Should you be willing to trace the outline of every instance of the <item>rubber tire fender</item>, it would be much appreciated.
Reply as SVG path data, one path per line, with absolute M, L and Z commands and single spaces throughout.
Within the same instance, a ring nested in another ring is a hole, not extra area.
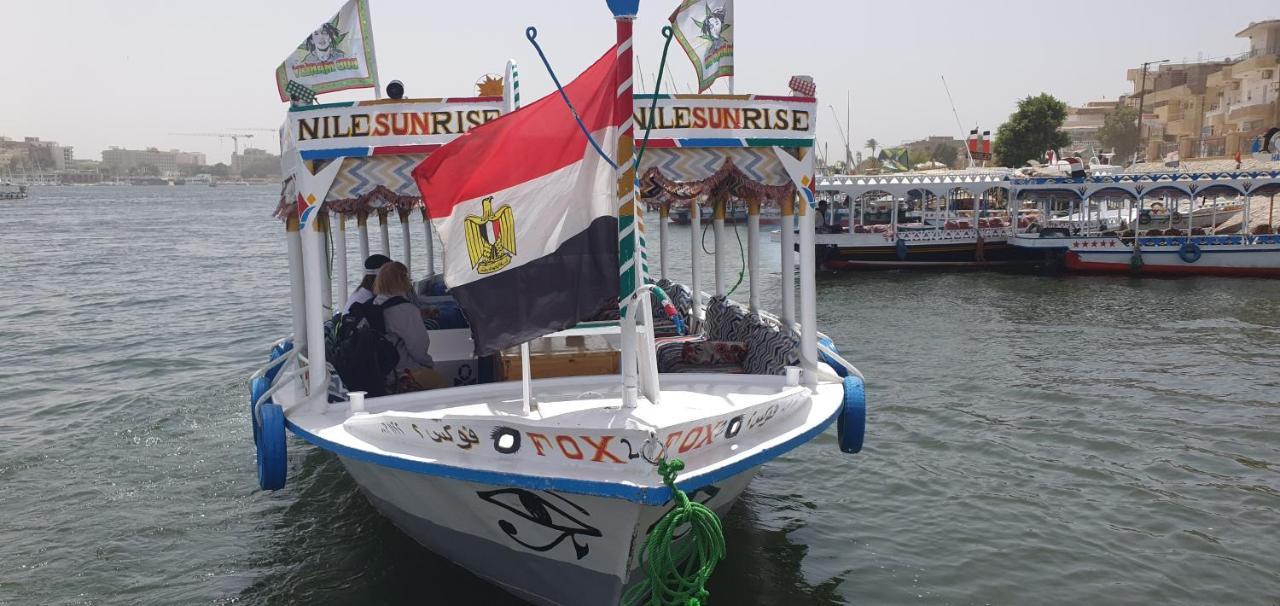
M 283 410 L 280 405 L 273 403 L 264 403 L 259 406 L 260 426 L 256 442 L 258 479 L 261 490 L 278 490 L 285 485 L 287 473 L 287 448 Z
M 849 370 L 837 362 L 823 351 L 819 350 L 819 359 L 831 366 L 838 376 L 843 377 L 849 376 Z M 827 337 L 819 336 L 818 339 L 819 343 L 827 347 L 838 354 L 839 350 L 831 339 Z
M 1200 246 L 1193 242 L 1186 242 L 1178 250 L 1178 255 L 1181 260 L 1189 264 L 1197 262 L 1202 256 L 1202 252 Z
M 862 379 L 852 375 L 843 379 L 844 397 L 841 409 L 837 418 L 837 434 L 840 450 L 845 453 L 854 454 L 862 450 L 865 435 L 866 417 L 865 390 Z

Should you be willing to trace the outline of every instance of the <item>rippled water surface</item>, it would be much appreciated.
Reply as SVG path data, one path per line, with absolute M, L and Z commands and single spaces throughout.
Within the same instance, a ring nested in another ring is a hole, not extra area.
M 713 604 L 1280 604 L 1280 281 L 1198 278 L 1167 280 L 1108 277 L 882 273 L 824 276 L 818 281 L 821 326 L 868 376 L 869 420 L 867 447 L 859 456 L 840 455 L 832 432 L 764 467 L 725 522 L 730 553 L 712 581 Z M 39 188 L 30 200 L 0 203 L 0 389 L 0 604 L 167 604 L 242 603 L 371 604 L 518 603 L 511 597 L 418 547 L 369 507 L 332 456 L 291 439 L 289 486 L 275 494 L 257 491 L 245 378 L 288 327 L 283 229 L 270 218 L 274 187 Z M 688 257 L 689 231 L 672 227 L 673 267 Z M 777 270 L 763 276 L 765 304 L 776 303 Z M 764 238 L 764 257 L 777 261 L 776 245 Z

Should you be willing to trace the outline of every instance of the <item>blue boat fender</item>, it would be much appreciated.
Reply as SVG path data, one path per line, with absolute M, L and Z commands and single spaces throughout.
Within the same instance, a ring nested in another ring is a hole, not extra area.
M 1183 262 L 1190 263 L 1195 263 L 1201 258 L 1202 254 L 1201 248 L 1196 244 L 1192 242 L 1187 242 L 1178 249 L 1178 255 Z
M 261 430 L 257 414 L 255 414 L 254 404 L 260 400 L 265 393 L 270 387 L 271 381 L 264 376 L 256 378 L 251 382 L 250 396 L 249 400 L 250 406 L 250 414 L 255 446 L 259 441 Z
M 819 349 L 819 356 L 821 360 L 831 366 L 838 376 L 846 378 L 849 374 L 848 369 L 843 365 L 839 363 L 825 352 Z M 839 350 L 830 338 L 820 335 L 818 338 L 819 343 L 834 352 L 838 354 Z
M 908 246 L 903 239 L 899 238 L 895 245 L 895 250 L 897 257 L 900 261 L 905 261 L 908 254 Z
M 856 376 L 846 376 L 843 381 L 844 393 L 844 399 L 841 410 L 837 419 L 837 436 L 841 451 L 845 453 L 857 453 L 861 451 L 864 441 L 866 421 L 866 414 L 865 391 L 862 379 Z
M 255 438 L 259 484 L 263 490 L 277 490 L 285 486 L 287 471 L 287 451 L 284 418 L 284 414 L 281 406 L 272 402 L 260 404 L 258 408 L 260 419 L 255 419 L 255 423 L 260 424 L 260 429 Z

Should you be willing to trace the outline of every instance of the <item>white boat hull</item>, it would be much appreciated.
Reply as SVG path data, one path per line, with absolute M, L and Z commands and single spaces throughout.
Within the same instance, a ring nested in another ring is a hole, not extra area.
M 370 503 L 404 532 L 430 550 L 533 603 L 561 606 L 581 606 L 618 603 L 629 582 L 638 578 L 639 555 L 650 528 L 670 506 L 648 506 L 624 500 L 544 490 L 530 490 L 460 481 L 395 469 L 363 461 L 339 457 Z M 696 491 L 693 497 L 724 516 L 755 474 L 754 468 Z
M 1243 236 L 1209 236 L 1189 238 L 1200 254 L 1194 255 L 1181 252 L 1188 241 L 1186 237 L 1141 238 L 1140 256 L 1141 260 L 1140 273 L 1151 274 L 1213 275 L 1234 276 L 1280 277 L 1280 242 L 1273 237 L 1252 238 L 1248 244 Z M 1077 271 L 1130 272 L 1134 270 L 1132 259 L 1133 253 L 1131 246 L 1115 238 L 1096 237 L 1072 239 L 1065 260 L 1066 268 Z

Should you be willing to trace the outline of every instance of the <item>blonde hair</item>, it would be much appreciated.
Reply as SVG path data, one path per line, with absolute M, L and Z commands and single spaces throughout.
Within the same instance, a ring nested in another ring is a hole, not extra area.
M 393 261 L 383 265 L 379 270 L 373 285 L 373 292 L 377 295 L 385 295 L 390 296 L 407 294 L 412 287 L 410 280 L 408 269 L 403 263 Z

